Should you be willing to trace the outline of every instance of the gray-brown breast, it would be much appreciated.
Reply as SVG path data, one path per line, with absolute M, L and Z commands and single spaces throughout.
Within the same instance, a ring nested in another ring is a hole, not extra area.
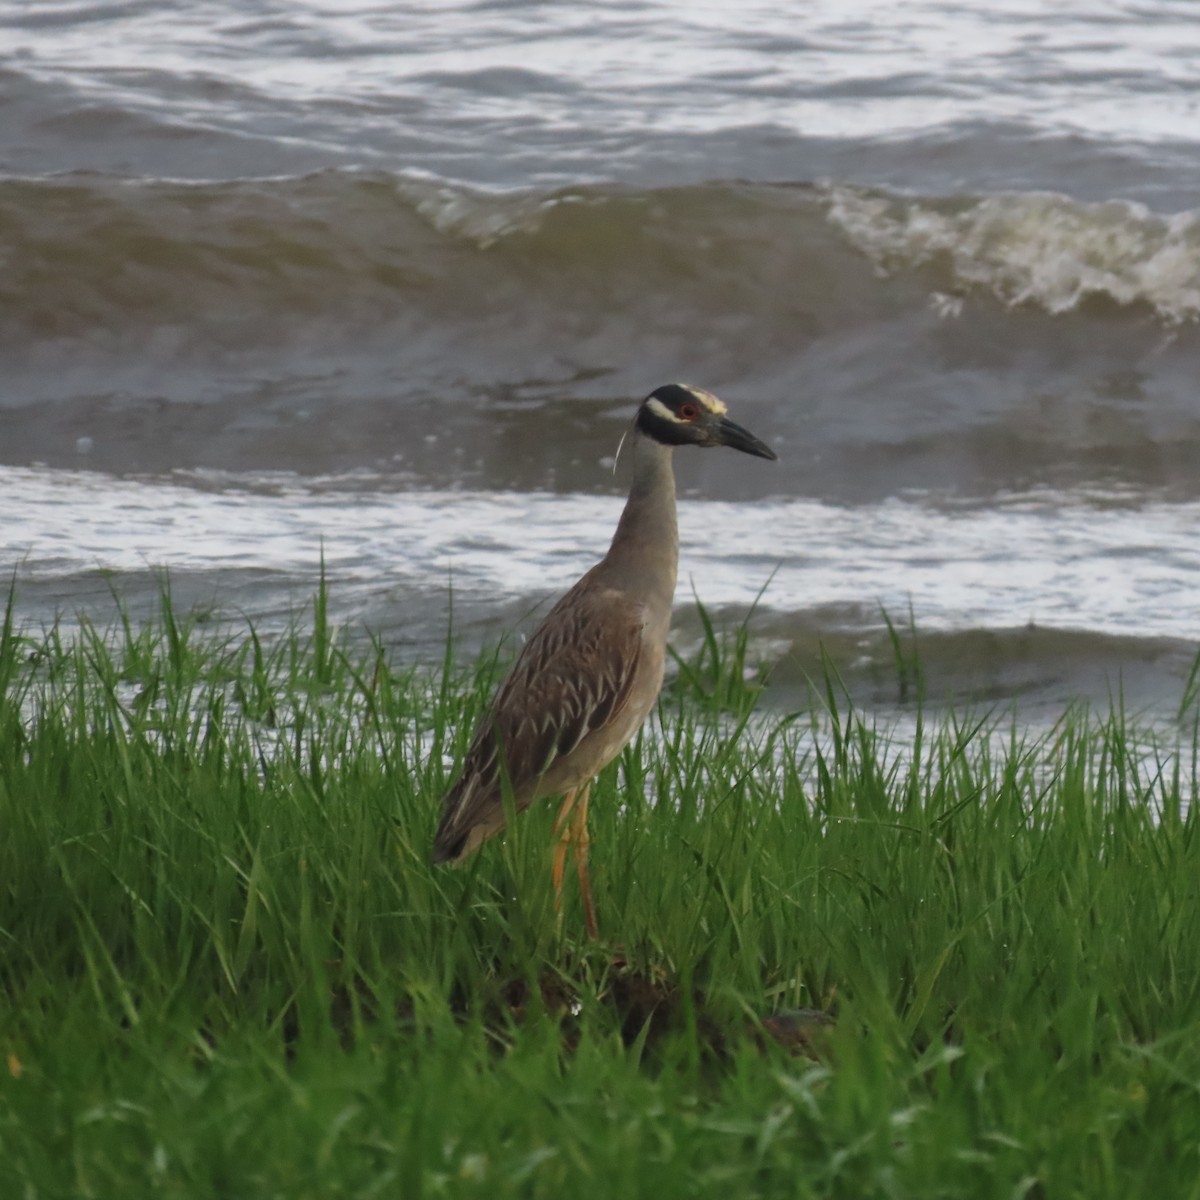
M 600 566 L 583 577 L 557 604 L 529 640 L 473 738 L 461 775 L 443 799 L 443 815 L 435 840 L 434 861 L 457 858 L 503 827 L 502 772 L 506 770 L 516 805 L 521 809 L 540 796 L 565 792 L 585 782 L 620 750 L 645 717 L 661 686 L 663 650 L 656 637 L 647 645 L 645 605 L 624 592 L 605 586 Z

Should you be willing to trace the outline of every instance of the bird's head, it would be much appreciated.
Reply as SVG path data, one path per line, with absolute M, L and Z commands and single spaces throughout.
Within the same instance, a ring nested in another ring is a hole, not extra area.
M 728 419 L 726 405 L 714 395 L 701 389 L 679 384 L 667 384 L 656 389 L 641 403 L 635 421 L 637 430 L 645 436 L 666 445 L 726 446 L 763 458 L 774 460 L 778 457 L 772 449 L 743 427 Z

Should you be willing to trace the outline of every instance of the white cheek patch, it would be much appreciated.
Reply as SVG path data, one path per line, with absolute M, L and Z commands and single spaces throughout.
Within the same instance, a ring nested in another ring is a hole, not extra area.
M 658 399 L 651 397 L 645 403 L 645 407 L 655 414 L 658 417 L 674 423 L 685 423 L 669 409 Z

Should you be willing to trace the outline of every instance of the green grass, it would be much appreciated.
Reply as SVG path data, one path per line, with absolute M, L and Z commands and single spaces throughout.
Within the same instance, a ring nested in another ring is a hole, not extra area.
M 601 777 L 592 802 L 593 878 L 603 941 L 587 944 L 575 890 L 557 920 L 549 877 L 552 807 L 528 813 L 463 870 L 433 870 L 427 862 L 438 800 L 507 657 L 503 650 L 462 668 L 396 670 L 381 646 L 348 646 L 328 624 L 323 591 L 306 626 L 277 639 L 194 626 L 164 603 L 153 625 L 30 634 L 0 628 L 0 1197 L 314 1197 L 1059 1197 L 1200 1196 L 1200 823 L 1190 781 L 1123 713 L 1068 712 L 1049 736 L 964 713 L 918 717 L 912 740 L 891 744 L 845 699 L 832 666 L 804 713 L 772 713 L 746 677 L 745 631 L 725 636 L 703 612 L 704 646 L 681 670 L 644 735 Z M 798 1054 L 770 1035 L 805 1007 L 837 1017 Z

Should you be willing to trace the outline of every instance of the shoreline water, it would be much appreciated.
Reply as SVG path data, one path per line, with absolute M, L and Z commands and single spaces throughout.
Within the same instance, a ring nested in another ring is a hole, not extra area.
M 951 690 L 1095 693 L 1129 679 L 1170 706 L 1193 645 L 1200 446 L 1200 177 L 1190 72 L 1195 25 L 1174 6 L 1079 5 L 1068 12 L 923 0 L 902 25 L 873 0 L 790 15 L 759 6 L 730 21 L 665 0 L 604 16 L 571 2 L 529 24 L 523 5 L 360 11 L 300 2 L 283 18 L 264 0 L 226 11 L 84 3 L 40 13 L 0 0 L 0 32 L 13 46 L 0 118 L 0 567 L 13 570 L 30 616 L 111 611 L 111 590 L 149 612 L 162 568 L 196 604 L 237 609 L 279 627 L 312 596 L 323 540 L 343 619 L 391 637 L 404 656 L 438 652 L 451 587 L 470 645 L 509 633 L 604 550 L 622 485 L 605 468 L 633 402 L 670 378 L 712 387 L 781 454 L 780 470 L 751 480 L 727 462 L 680 457 L 685 587 L 734 622 L 758 601 L 766 646 L 795 646 L 803 659 L 823 638 L 874 664 L 883 612 L 911 615 L 920 636 L 963 652 L 970 672 L 946 658 Z

